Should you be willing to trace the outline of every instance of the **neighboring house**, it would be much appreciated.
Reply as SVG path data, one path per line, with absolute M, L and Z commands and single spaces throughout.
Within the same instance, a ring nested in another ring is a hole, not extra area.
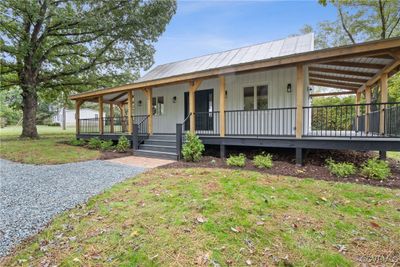
M 101 123 L 97 120 L 77 120 L 77 138 L 88 138 L 94 135 L 116 140 L 121 135 L 127 135 L 132 141 L 136 155 L 179 158 L 183 132 L 187 131 L 196 132 L 205 144 L 220 146 L 221 156 L 225 156 L 225 146 L 229 145 L 253 147 L 278 147 L 295 148 L 298 163 L 302 162 L 303 149 L 335 149 L 380 150 L 383 157 L 386 150 L 400 150 L 400 103 L 387 103 L 387 79 L 400 69 L 400 38 L 390 39 L 314 51 L 314 34 L 305 34 L 284 39 L 245 47 L 157 66 L 134 83 L 79 94 L 69 97 L 77 102 L 77 113 L 83 101 L 98 102 L 101 111 L 105 103 L 110 105 L 112 112 L 117 105 L 123 117 L 114 117 L 113 113 Z M 315 107 L 310 104 L 310 97 L 355 93 L 357 102 L 353 105 Z M 325 94 L 311 92 L 314 86 L 343 89 Z M 371 90 L 378 85 L 380 89 L 380 103 L 371 103 Z M 364 105 L 360 99 L 365 94 Z
M 63 125 L 64 117 L 65 115 L 65 123 L 66 127 L 76 126 L 75 125 L 76 120 L 75 116 L 76 112 L 75 110 L 61 108 L 56 110 L 56 114 L 53 117 L 53 123 L 59 123 L 61 127 Z M 80 109 L 80 119 L 87 119 L 98 118 L 99 114 L 100 113 L 96 110 L 87 108 L 84 108 Z M 105 113 L 103 113 L 103 116 L 105 116 Z

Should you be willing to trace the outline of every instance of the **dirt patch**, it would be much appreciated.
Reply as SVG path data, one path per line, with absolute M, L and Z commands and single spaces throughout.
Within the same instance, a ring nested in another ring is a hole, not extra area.
M 160 167 L 161 168 L 191 168 L 195 167 L 204 168 L 214 168 L 241 169 L 255 171 L 267 174 L 289 176 L 301 178 L 312 178 L 320 180 L 343 182 L 348 182 L 362 184 L 366 184 L 391 188 L 400 188 L 400 163 L 393 160 L 389 160 L 392 172 L 392 176 L 385 181 L 381 181 L 368 179 L 359 175 L 355 175 L 345 178 L 339 178 L 330 174 L 328 170 L 324 165 L 325 159 L 331 157 L 337 161 L 343 161 L 352 162 L 358 167 L 366 160 L 375 155 L 372 153 L 364 153 L 350 152 L 347 156 L 345 152 L 329 151 L 317 152 L 313 151 L 307 157 L 304 166 L 297 166 L 294 161 L 293 154 L 289 157 L 283 153 L 274 154 L 273 159 L 274 157 L 273 167 L 270 169 L 259 169 L 252 165 L 251 159 L 252 155 L 247 155 L 247 159 L 245 168 L 233 167 L 227 166 L 224 160 L 211 156 L 206 156 L 196 163 L 180 161 Z
M 131 151 L 120 153 L 122 152 L 110 151 L 103 151 L 98 159 L 101 160 L 107 160 L 112 159 L 125 157 L 130 156 L 133 154 Z

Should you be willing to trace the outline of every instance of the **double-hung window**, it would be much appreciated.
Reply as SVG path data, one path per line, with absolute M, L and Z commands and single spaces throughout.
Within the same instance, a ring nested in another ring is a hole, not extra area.
M 267 109 L 268 107 L 268 85 L 261 85 L 257 86 L 251 86 L 245 87 L 243 88 L 244 104 L 244 110 L 260 110 Z

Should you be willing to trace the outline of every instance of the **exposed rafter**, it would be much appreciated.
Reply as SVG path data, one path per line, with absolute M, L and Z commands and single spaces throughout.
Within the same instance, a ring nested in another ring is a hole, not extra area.
M 346 91 L 342 92 L 335 92 L 321 93 L 317 93 L 311 94 L 308 96 L 313 97 L 330 96 L 343 95 L 355 94 L 355 92 L 349 91 Z
M 328 68 L 313 67 L 309 67 L 309 71 L 312 72 L 318 72 L 329 73 L 333 73 L 340 74 L 357 76 L 368 77 L 373 77 L 375 73 L 367 72 L 351 71 L 347 70 L 343 70 Z
M 338 76 L 327 75 L 314 73 L 310 73 L 309 76 L 310 80 L 312 78 L 318 78 L 327 80 L 340 81 L 346 81 L 351 82 L 364 83 L 368 81 L 368 80 L 366 77 L 365 79 L 361 78 L 353 78 Z
M 380 69 L 386 66 L 385 65 L 385 64 L 364 63 L 355 62 L 345 61 L 330 61 L 332 62 L 328 62 L 322 63 L 320 64 L 333 66 L 350 67 L 360 68 L 373 69 Z
M 387 66 L 377 73 L 369 80 L 358 89 L 358 92 L 360 92 L 364 91 L 367 86 L 371 86 L 377 82 L 381 77 L 383 74 L 387 74 L 389 73 L 400 66 L 400 60 L 396 60 L 396 61 L 392 63 L 387 65 Z
M 124 92 L 120 94 L 110 100 L 112 102 L 113 102 L 117 100 L 123 96 L 127 94 L 127 92 Z
M 347 90 L 356 91 L 358 87 L 351 86 L 340 84 L 342 83 L 335 83 L 325 82 L 321 82 L 310 80 L 310 85 L 313 85 L 327 87 L 335 88 Z
M 326 83 L 346 86 L 349 87 L 355 87 L 353 88 L 358 89 L 361 85 L 362 87 L 362 83 L 352 83 L 346 82 L 334 81 L 330 81 L 318 79 L 310 78 L 310 82 L 322 83 Z

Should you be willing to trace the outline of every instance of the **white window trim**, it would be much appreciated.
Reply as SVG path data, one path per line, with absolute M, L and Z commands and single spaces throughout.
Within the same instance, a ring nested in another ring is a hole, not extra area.
M 262 86 L 267 86 L 267 94 L 268 106 L 269 108 L 270 98 L 270 90 L 269 83 L 258 83 L 256 84 L 246 84 L 241 86 L 242 98 L 242 110 L 244 110 L 244 88 L 249 87 L 253 87 L 253 103 L 254 109 L 252 110 L 258 110 L 257 95 L 257 87 Z

